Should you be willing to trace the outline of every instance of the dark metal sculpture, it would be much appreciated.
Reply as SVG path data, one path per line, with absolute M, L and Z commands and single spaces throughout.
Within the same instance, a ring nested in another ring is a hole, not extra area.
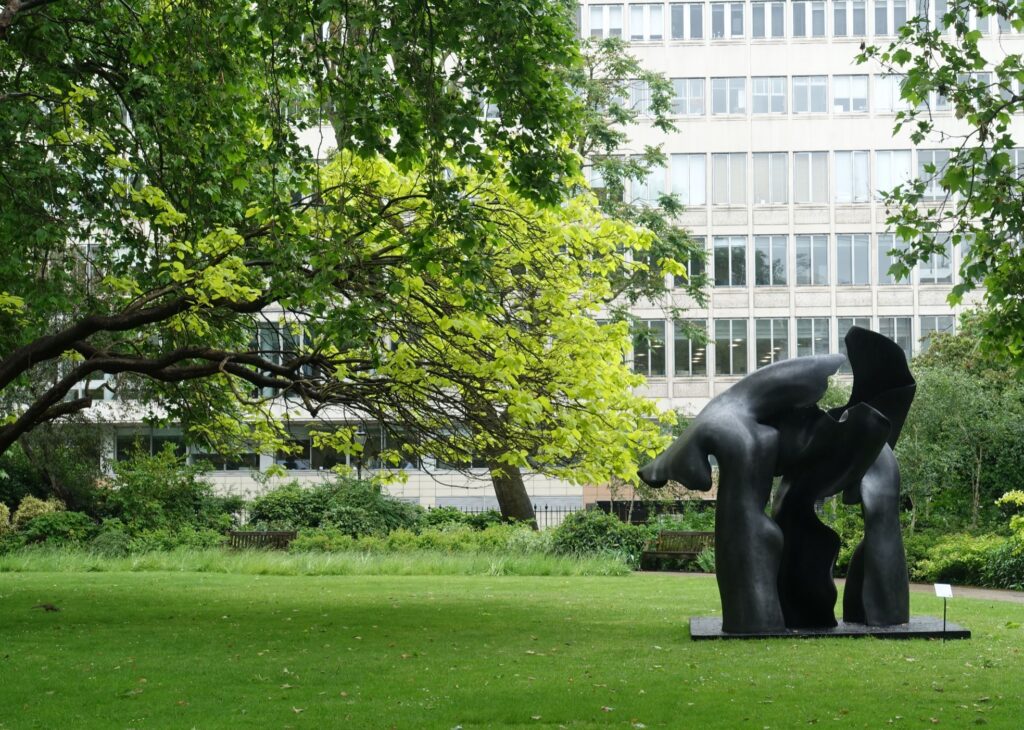
M 854 327 L 845 337 L 855 383 L 849 404 L 827 412 L 816 406 L 828 386 L 828 379 L 845 360 L 841 354 L 790 359 L 759 369 L 711 401 L 673 445 L 638 472 L 644 481 L 657 488 L 673 479 L 696 491 L 711 489 L 711 455 L 719 462 L 719 481 L 716 520 L 716 570 L 723 610 L 722 630 L 731 633 L 775 632 L 785 628 L 821 628 L 835 626 L 834 606 L 838 595 L 831 574 L 840 545 L 838 535 L 816 517 L 815 502 L 842 492 L 847 503 L 861 503 L 865 521 L 865 535 L 852 560 L 844 600 L 844 621 L 886 626 L 909 621 L 909 585 L 898 520 L 899 474 L 892 451 L 916 388 L 901 348 L 880 334 Z M 775 476 L 782 476 L 770 518 L 765 513 Z

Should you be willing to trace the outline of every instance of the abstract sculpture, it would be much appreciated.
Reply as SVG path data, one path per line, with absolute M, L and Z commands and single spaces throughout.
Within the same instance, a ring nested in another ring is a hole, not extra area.
M 837 594 L 831 573 L 841 544 L 837 534 L 817 518 L 814 503 L 842 492 L 845 503 L 862 505 L 866 534 L 852 557 L 844 598 L 843 621 L 882 626 L 909 621 L 909 582 L 899 523 L 899 470 L 892 450 L 907 415 L 916 385 L 900 347 L 880 334 L 854 326 L 844 338 L 855 381 L 848 405 L 827 412 L 817 406 L 832 376 L 844 362 L 842 354 L 787 359 L 754 372 L 709 403 L 686 430 L 667 450 L 639 471 L 640 478 L 655 488 L 676 480 L 689 489 L 710 490 L 712 454 L 720 465 L 716 520 L 716 570 L 722 605 L 722 631 L 730 633 L 763 633 L 837 626 L 834 611 Z M 775 476 L 782 476 L 774 501 L 772 518 L 765 513 Z

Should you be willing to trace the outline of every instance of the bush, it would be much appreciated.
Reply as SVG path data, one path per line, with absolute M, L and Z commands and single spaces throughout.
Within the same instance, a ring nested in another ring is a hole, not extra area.
M 946 582 L 967 585 L 984 585 L 987 581 L 987 572 L 990 556 L 995 553 L 1007 543 L 1008 539 L 995 535 L 985 535 L 975 536 L 964 534 L 956 534 L 946 537 L 935 544 L 928 550 L 926 557 L 911 566 L 911 577 L 925 582 Z
M 107 519 L 102 522 L 96 534 L 89 545 L 90 550 L 96 554 L 108 557 L 124 557 L 132 552 L 132 538 L 121 521 L 117 519 Z
M 156 530 L 176 530 L 186 527 L 196 530 L 216 529 L 222 531 L 232 528 L 233 516 L 223 510 L 237 508 L 238 500 L 227 500 L 215 497 L 210 483 L 201 478 L 202 468 L 185 464 L 169 446 L 156 455 L 139 454 L 115 465 L 115 476 L 110 487 L 101 494 L 101 510 L 104 516 L 120 519 L 128 532 L 133 535 Z
M 706 573 L 711 573 L 715 572 L 716 566 L 716 557 L 714 548 L 705 548 L 697 557 L 695 562 L 700 571 Z
M 227 537 L 214 529 L 186 526 L 179 529 L 161 528 L 141 532 L 133 535 L 130 542 L 129 551 L 134 552 L 169 551 L 180 547 L 201 549 L 223 546 Z
M 339 477 L 336 481 L 322 484 L 309 488 L 302 488 L 296 483 L 288 483 L 265 494 L 253 501 L 251 508 L 251 517 L 254 524 L 269 529 L 334 528 L 351 536 L 372 535 L 385 535 L 398 528 L 412 529 L 420 522 L 423 511 L 420 507 L 392 498 L 371 482 Z
M 10 511 L 6 504 L 0 502 L 0 535 L 3 535 L 11 529 L 10 518 Z
M 620 521 L 617 517 L 598 510 L 586 510 L 570 514 L 553 532 L 551 550 L 557 554 L 582 556 L 590 554 L 611 553 L 621 554 L 631 564 L 636 565 L 651 530 L 644 526 L 629 525 Z
M 681 512 L 658 514 L 650 525 L 658 530 L 699 531 L 715 531 L 715 517 L 716 513 L 714 507 L 701 505 L 687 505 Z
M 64 504 L 59 500 L 52 498 L 44 501 L 33 496 L 28 495 L 23 498 L 14 514 L 12 522 L 15 530 L 20 530 L 28 523 L 39 516 L 64 510 Z
M 468 513 L 450 506 L 436 507 L 425 511 L 420 519 L 420 526 L 425 528 L 434 527 L 442 527 L 452 525 L 465 525 L 477 530 L 482 530 L 488 527 L 501 524 L 503 520 L 499 511 L 490 509 L 477 513 Z
M 41 514 L 25 523 L 22 529 L 22 534 L 26 544 L 45 543 L 52 545 L 78 545 L 84 543 L 96 533 L 96 525 L 89 516 L 79 512 L 54 511 Z
M 367 535 L 355 538 L 341 530 L 329 527 L 300 530 L 299 534 L 289 547 L 289 552 L 341 552 L 346 551 L 408 553 L 419 551 L 427 551 L 454 554 L 476 553 L 521 554 L 536 554 L 546 552 L 551 540 L 543 533 L 539 533 L 526 526 L 506 525 L 495 525 L 482 530 L 475 530 L 465 525 L 450 525 L 440 528 L 426 528 L 418 532 L 405 528 L 396 529 L 385 536 Z
M 1024 542 L 1018 539 L 1013 538 L 992 549 L 988 554 L 987 561 L 984 571 L 984 586 L 1016 590 L 1024 590 Z

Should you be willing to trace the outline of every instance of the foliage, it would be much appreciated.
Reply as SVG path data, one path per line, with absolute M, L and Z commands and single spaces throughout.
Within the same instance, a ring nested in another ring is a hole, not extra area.
M 988 563 L 992 554 L 1004 546 L 1007 542 L 1006 538 L 993 535 L 978 535 L 952 534 L 935 543 L 928 551 L 927 556 L 910 566 L 911 577 L 916 580 L 926 582 L 946 582 L 964 585 L 986 585 Z
M 10 514 L 10 510 L 5 503 L 0 502 L 0 536 L 11 529 Z
M 450 525 L 465 525 L 477 530 L 481 530 L 494 525 L 500 524 L 502 520 L 500 512 L 490 509 L 475 513 L 465 512 L 455 507 L 444 506 L 429 509 L 421 516 L 420 523 L 421 527 L 444 527 Z
M 830 377 L 828 387 L 817 405 L 824 410 L 843 407 L 848 403 L 852 392 L 852 386 L 848 383 L 843 381 L 834 376 Z
M 12 525 L 16 530 L 20 530 L 29 522 L 39 516 L 64 510 L 65 508 L 64 504 L 55 498 L 44 500 L 28 495 L 23 498 L 20 503 L 12 518 Z
M 986 563 L 981 584 L 989 587 L 1016 590 L 1024 590 L 1024 542 L 1019 535 L 1014 538 L 997 544 L 988 550 Z
M 256 525 L 271 529 L 287 529 L 329 527 L 354 537 L 365 535 L 384 535 L 396 529 L 413 527 L 421 518 L 423 511 L 420 507 L 390 497 L 373 482 L 338 476 L 334 482 L 326 482 L 310 487 L 302 487 L 293 481 L 270 491 L 254 500 L 250 509 L 251 520 Z
M 716 510 L 714 506 L 702 504 L 693 504 L 683 503 L 686 505 L 682 511 L 673 513 L 658 514 L 650 524 L 651 530 L 709 531 L 714 531 Z
M 547 552 L 550 542 L 545 533 L 539 533 L 524 525 L 495 524 L 482 529 L 474 529 L 465 525 L 452 525 L 422 529 L 417 532 L 406 528 L 400 528 L 382 536 L 355 537 L 341 529 L 332 527 L 302 530 L 289 547 L 289 552 L 298 553 L 313 551 L 328 552 L 356 551 L 374 553 L 436 552 L 443 553 L 490 553 L 520 556 Z
M 131 536 L 125 526 L 120 520 L 112 518 L 103 520 L 89 545 L 89 550 L 95 554 L 107 557 L 124 557 L 131 553 L 133 548 Z
M 695 562 L 700 571 L 706 573 L 714 573 L 716 569 L 716 563 L 715 548 L 705 548 L 696 558 Z
M 26 544 L 43 543 L 54 545 L 79 545 L 89 540 L 96 532 L 96 523 L 87 515 L 79 512 L 67 511 L 55 511 L 38 515 L 27 522 L 21 529 L 21 534 Z
M 643 526 L 630 525 L 622 522 L 614 516 L 599 510 L 586 510 L 569 514 L 562 523 L 552 531 L 552 549 L 556 554 L 579 555 L 610 553 L 621 553 L 630 564 L 637 564 L 650 530 Z
M 204 549 L 223 546 L 226 541 L 226 536 L 217 530 L 191 525 L 186 525 L 179 527 L 162 527 L 140 531 L 132 535 L 130 546 L 130 553 L 165 552 L 180 548 Z M 111 537 L 107 543 L 107 548 L 115 540 Z
M 923 177 L 900 186 L 886 197 L 890 224 L 909 247 L 900 255 L 896 273 L 906 277 L 913 266 L 943 252 L 947 232 L 953 244 L 961 243 L 962 263 L 949 301 L 959 304 L 968 290 L 983 287 L 985 307 L 979 321 L 987 350 L 1020 366 L 1024 361 L 1024 299 L 1021 294 L 1020 230 L 1024 230 L 1024 184 L 1014 151 L 1020 144 L 1013 121 L 1024 109 L 1024 96 L 1014 90 L 1024 71 L 1021 54 L 985 39 L 971 15 L 993 30 L 1000 16 L 1019 33 L 1024 27 L 1024 5 L 986 0 L 966 0 L 948 4 L 940 27 L 921 17 L 904 26 L 897 40 L 886 47 L 867 46 L 858 60 L 879 63 L 886 72 L 905 75 L 900 92 L 908 108 L 896 114 L 894 133 L 906 128 L 914 144 L 935 143 L 951 151 L 948 164 L 928 167 Z M 946 99 L 955 119 L 948 123 L 933 115 L 932 103 L 940 96 Z M 929 179 L 940 192 L 936 199 L 927 190 Z
M 202 478 L 202 467 L 186 464 L 174 454 L 172 447 L 153 455 L 137 453 L 127 460 L 117 462 L 114 467 L 114 476 L 108 487 L 100 495 L 100 508 L 103 515 L 120 520 L 131 534 L 153 531 L 173 531 L 186 528 L 228 530 L 233 526 L 233 516 L 221 510 L 235 507 L 237 503 L 214 497 L 211 483 Z

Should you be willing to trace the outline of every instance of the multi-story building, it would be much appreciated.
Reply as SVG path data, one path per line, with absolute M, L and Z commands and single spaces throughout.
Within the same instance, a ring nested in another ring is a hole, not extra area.
M 699 308 L 678 289 L 670 295 L 690 321 L 708 332 L 708 344 L 694 342 L 665 315 L 665 302 L 650 302 L 634 310 L 651 332 L 633 355 L 633 368 L 649 378 L 644 392 L 662 406 L 694 414 L 712 397 L 757 368 L 788 357 L 843 351 L 844 332 L 854 324 L 874 329 L 897 341 L 909 357 L 926 347 L 931 332 L 953 330 L 958 312 L 947 304 L 963 251 L 951 245 L 900 282 L 889 275 L 890 251 L 899 244 L 888 229 L 881 193 L 915 177 L 927 178 L 926 165 L 941 166 L 949 154 L 937 140 L 915 147 L 907 133 L 893 134 L 894 116 L 901 107 L 900 78 L 855 61 L 862 44 L 888 44 L 911 15 L 941 19 L 947 0 L 767 0 L 712 2 L 583 2 L 577 19 L 582 36 L 623 38 L 646 67 L 670 77 L 674 91 L 672 111 L 679 131 L 666 134 L 642 120 L 630 131 L 632 152 L 648 144 L 662 144 L 669 163 L 627 194 L 653 204 L 664 190 L 677 194 L 686 208 L 679 222 L 707 245 L 706 271 L 711 283 L 707 307 Z M 486 469 L 475 478 L 434 460 L 405 464 L 409 482 L 391 487 L 393 494 L 428 505 L 493 506 L 495 502 Z M 317 450 L 300 424 L 295 436 L 301 455 L 249 455 L 232 462 L 220 460 L 212 477 L 226 491 L 251 495 L 261 488 L 251 473 L 277 463 L 301 481 L 321 478 L 332 457 Z M 525 481 L 538 506 L 577 506 L 600 494 L 533 474 Z M 1024 38 L 998 19 L 971 19 L 989 42 L 1012 52 L 1024 48 Z M 140 436 L 154 449 L 175 432 L 151 431 L 126 419 L 116 434 L 118 451 Z M 370 429 L 365 459 L 350 465 L 370 469 L 385 436 Z M 932 113 L 956 126 L 948 102 L 939 96 L 929 100 Z M 650 101 L 647 88 L 634 82 L 630 102 L 642 113 Z M 332 147 L 329 130 L 310 144 Z M 926 193 L 937 201 L 942 192 L 931 182 Z
M 665 316 L 662 302 L 637 309 L 651 333 L 634 357 L 634 367 L 649 378 L 646 393 L 666 407 L 695 414 L 708 400 L 754 369 L 787 357 L 844 351 L 843 335 L 854 324 L 874 329 L 897 341 L 909 357 L 927 347 L 931 332 L 953 330 L 958 312 L 947 304 L 961 258 L 961 247 L 947 244 L 945 256 L 934 256 L 901 282 L 890 276 L 890 251 L 899 244 L 887 227 L 882 193 L 912 178 L 932 178 L 925 166 L 945 164 L 950 143 L 932 140 L 915 147 L 908 132 L 893 134 L 895 114 L 901 109 L 900 79 L 875 64 L 856 64 L 863 44 L 888 45 L 912 15 L 940 24 L 948 6 L 945 0 L 766 0 L 711 2 L 585 2 L 578 17 L 581 35 L 597 38 L 622 37 L 646 67 L 671 78 L 676 132 L 665 133 L 641 121 L 632 131 L 631 148 L 660 143 L 669 162 L 631 192 L 634 199 L 654 202 L 662 192 L 674 192 L 686 207 L 680 223 L 705 243 L 711 290 L 707 307 L 697 308 L 678 291 L 672 295 L 694 323 L 707 331 L 707 346 L 692 341 Z M 1024 39 L 999 18 L 972 18 L 972 23 L 1005 52 L 1020 52 Z M 948 131 L 957 126 L 947 100 L 933 95 L 929 109 Z M 630 102 L 642 116 L 650 101 L 645 83 L 632 85 Z M 942 194 L 932 179 L 925 196 L 937 202 Z

